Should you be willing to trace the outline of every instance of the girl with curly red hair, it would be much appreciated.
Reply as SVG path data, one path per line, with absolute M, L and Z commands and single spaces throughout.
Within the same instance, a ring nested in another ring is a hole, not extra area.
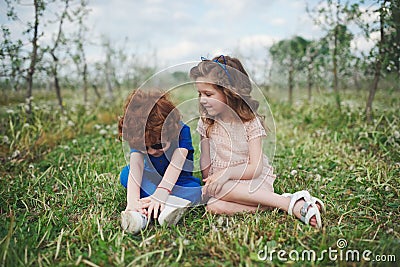
M 122 185 L 127 188 L 127 207 L 121 214 L 121 226 L 125 231 L 135 233 L 146 227 L 149 218 L 158 219 L 160 224 L 176 224 L 179 220 L 188 206 L 201 200 L 201 191 L 200 180 L 192 175 L 194 150 L 192 144 L 190 128 L 181 121 L 181 115 L 169 99 L 166 93 L 158 91 L 149 91 L 135 90 L 128 97 L 125 104 L 124 114 L 119 121 L 119 137 L 128 143 L 130 148 L 130 164 L 121 171 L 120 178 Z

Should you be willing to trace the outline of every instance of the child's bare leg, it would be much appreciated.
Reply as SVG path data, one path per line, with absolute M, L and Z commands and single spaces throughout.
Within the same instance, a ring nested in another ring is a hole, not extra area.
M 241 212 L 255 212 L 258 210 L 267 210 L 271 208 L 262 206 L 261 207 L 248 205 L 216 199 L 211 197 L 207 204 L 206 209 L 210 212 L 216 214 L 229 214 L 229 215 Z
M 250 185 L 238 183 L 234 181 L 227 181 L 224 185 L 219 193 L 214 197 L 221 200 L 238 203 L 250 206 L 255 206 L 260 204 L 264 207 L 278 208 L 287 212 L 290 202 L 290 197 L 284 197 L 268 190 L 261 186 L 258 190 L 250 193 L 249 186 Z M 293 209 L 293 213 L 297 218 L 301 218 L 300 210 L 303 205 L 306 202 L 300 199 L 295 205 Z M 310 221 L 311 226 L 316 226 L 316 218 L 314 216 Z

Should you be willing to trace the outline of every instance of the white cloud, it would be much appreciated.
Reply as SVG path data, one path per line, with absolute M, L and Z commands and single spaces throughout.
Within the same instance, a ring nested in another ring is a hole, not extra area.
M 273 25 L 277 25 L 281 26 L 279 25 L 284 25 L 286 24 L 286 20 L 283 18 L 274 18 L 270 20 L 270 23 Z
M 268 47 L 272 45 L 276 40 L 277 39 L 273 37 L 268 35 L 264 35 L 260 34 L 261 35 L 255 35 L 245 36 L 240 39 L 240 47 L 246 48 L 250 49 L 256 47 Z

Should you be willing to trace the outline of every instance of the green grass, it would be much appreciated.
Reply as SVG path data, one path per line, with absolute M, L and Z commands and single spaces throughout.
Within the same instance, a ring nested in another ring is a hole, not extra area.
M 319 256 L 323 250 L 338 249 L 337 242 L 341 237 L 347 241 L 347 247 L 342 252 L 349 250 L 372 251 L 372 255 L 396 255 L 397 264 L 400 260 L 400 207 L 399 194 L 400 172 L 400 92 L 378 92 L 374 105 L 375 120 L 369 124 L 364 122 L 365 95 L 355 94 L 349 91 L 342 95 L 343 105 L 341 113 L 336 109 L 332 95 L 317 92 L 311 104 L 303 100 L 300 93 L 292 107 L 285 103 L 280 92 L 271 90 L 268 95 L 276 125 L 276 151 L 273 163 L 278 177 L 275 183 L 276 192 L 281 193 L 307 189 L 324 200 L 328 211 L 323 217 L 324 226 L 322 230 L 311 228 L 282 212 L 274 211 L 228 216 L 218 216 L 205 213 L 204 207 L 193 207 L 177 226 L 170 228 L 154 225 L 137 236 L 122 233 L 119 225 L 120 213 L 125 207 L 125 191 L 119 183 L 119 171 L 125 164 L 121 143 L 116 140 L 116 118 L 121 113 L 122 97 L 113 104 L 101 102 L 85 107 L 72 99 L 66 99 L 66 113 L 61 115 L 54 101 L 36 100 L 32 117 L 25 114 L 23 105 L 2 106 L 0 113 L 0 175 L 0 266 L 51 266 L 55 265 L 108 266 L 209 266 L 296 265 L 397 265 L 393 262 L 380 263 L 363 261 L 355 262 L 336 260 L 331 261 L 326 253 L 323 261 L 280 261 L 275 252 L 273 262 L 258 259 L 258 252 L 265 249 L 285 252 L 312 250 Z M 195 148 L 199 138 L 194 136 Z

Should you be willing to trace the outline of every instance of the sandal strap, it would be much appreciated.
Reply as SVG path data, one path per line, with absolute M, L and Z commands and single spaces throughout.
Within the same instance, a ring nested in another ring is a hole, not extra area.
M 317 223 L 317 227 L 320 228 L 322 227 L 322 224 L 320 212 L 316 204 L 312 202 L 306 202 L 300 210 L 301 216 L 300 220 L 306 224 L 307 225 L 309 225 L 310 219 L 315 216 Z
M 312 196 L 311 199 L 312 200 L 314 204 L 319 204 L 321 208 L 320 213 L 322 213 L 322 214 L 326 212 L 325 206 L 324 204 L 319 198 L 315 197 Z
M 310 201 L 311 197 L 308 191 L 304 190 L 303 191 L 299 191 L 292 194 L 290 203 L 288 209 L 288 213 L 289 215 L 293 215 L 293 209 L 295 205 L 295 204 L 298 200 L 303 199 L 307 202 L 308 201 Z

